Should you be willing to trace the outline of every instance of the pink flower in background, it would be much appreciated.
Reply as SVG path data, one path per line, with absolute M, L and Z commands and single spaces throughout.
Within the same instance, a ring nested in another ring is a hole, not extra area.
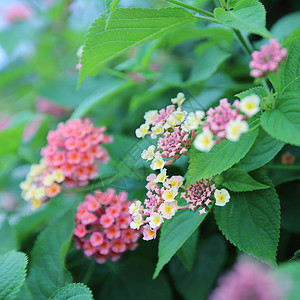
M 253 70 L 250 72 L 251 76 L 259 78 L 267 75 L 268 73 L 277 71 L 279 66 L 283 60 L 287 58 L 287 52 L 285 48 L 281 48 L 281 46 L 276 39 L 271 39 L 269 45 L 263 45 L 259 51 L 254 51 L 251 56 L 252 56 L 252 60 L 249 65 Z
M 40 113 L 50 114 L 51 115 L 55 117 L 61 117 L 70 111 L 60 106 L 56 104 L 55 104 L 49 100 L 41 97 L 41 98 L 36 99 L 36 104 L 35 102 L 36 108 L 36 110 Z
M 100 145 L 112 142 L 112 137 L 105 134 L 106 127 L 94 127 L 92 123 L 87 119 L 78 119 L 59 123 L 57 129 L 48 133 L 47 138 L 48 143 L 41 151 L 42 158 L 39 164 L 31 166 L 30 172 L 28 174 L 25 181 L 21 183 L 22 197 L 27 201 L 31 202 L 33 208 L 39 207 L 42 203 L 47 201 L 61 192 L 62 188 L 68 189 L 87 185 L 90 180 L 98 176 L 99 163 L 107 163 L 109 159 L 108 151 Z M 89 221 L 88 215 L 86 221 Z
M 85 201 L 79 204 L 75 218 L 74 238 L 78 249 L 82 249 L 87 257 L 95 256 L 97 262 L 101 264 L 110 258 L 114 261 L 118 260 L 122 254 L 129 249 L 134 250 L 137 246 L 137 241 L 140 235 L 140 231 L 133 230 L 129 227 L 131 219 L 128 209 L 131 203 L 127 201 L 127 192 L 122 192 L 117 195 L 115 190 L 110 188 L 105 192 L 98 190 L 93 193 L 86 196 Z
M 24 21 L 29 20 L 33 17 L 34 13 L 33 8 L 26 2 L 19 1 L 15 1 L 13 2 L 8 4 L 5 8 L 3 14 L 4 19 L 8 22 L 10 23 L 14 23 L 18 21 Z
M 28 141 L 36 134 L 40 127 L 43 121 L 43 118 L 37 117 L 27 124 L 23 132 L 22 139 L 24 142 Z
M 254 260 L 249 257 L 243 256 L 236 264 L 233 269 L 219 279 L 218 286 L 208 299 L 211 300 L 284 300 L 284 291 L 277 279 L 273 275 L 270 269 L 265 265 Z

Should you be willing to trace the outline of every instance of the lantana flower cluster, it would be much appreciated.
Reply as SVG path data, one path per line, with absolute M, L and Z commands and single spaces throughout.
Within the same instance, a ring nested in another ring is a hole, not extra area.
M 88 257 L 95 257 L 98 263 L 103 264 L 109 258 L 113 261 L 119 260 L 121 254 L 129 249 L 134 250 L 137 246 L 137 241 L 140 235 L 139 231 L 130 228 L 131 218 L 129 211 L 129 207 L 131 202 L 127 201 L 127 193 L 123 191 L 118 194 L 113 188 L 109 188 L 104 192 L 97 190 L 92 194 L 86 195 L 85 200 L 78 206 L 75 218 L 74 238 L 76 241 L 76 247 L 83 250 L 84 254 Z
M 134 202 L 129 209 L 133 219 L 130 225 L 132 229 L 139 229 L 143 224 L 143 240 L 151 240 L 156 238 L 156 232 L 161 226 L 165 219 L 171 219 L 179 209 L 186 209 L 199 210 L 199 214 L 204 214 L 209 210 L 213 203 L 217 205 L 223 206 L 229 201 L 230 195 L 225 189 L 217 190 L 211 178 L 206 180 L 201 180 L 196 182 L 188 188 L 183 187 L 184 179 L 182 176 L 173 176 L 169 178 L 165 166 L 175 162 L 181 155 L 185 155 L 192 143 L 195 137 L 195 129 L 204 124 L 202 120 L 205 116 L 204 112 L 200 111 L 188 113 L 182 109 L 182 104 L 185 100 L 184 93 L 179 93 L 176 98 L 171 99 L 173 104 L 159 111 L 153 110 L 146 113 L 144 117 L 145 121 L 136 131 L 136 136 L 142 138 L 149 134 L 154 139 L 158 137 L 157 145 L 152 145 L 143 151 L 141 155 L 144 160 L 151 161 L 150 169 L 155 170 L 160 170 L 160 174 L 151 173 L 147 178 L 147 197 L 143 204 L 139 201 Z M 186 205 L 179 206 L 177 199 L 182 198 Z
M 252 59 L 249 65 L 252 69 L 250 75 L 257 78 L 261 78 L 266 76 L 271 72 L 277 72 L 278 68 L 282 61 L 286 59 L 287 55 L 287 51 L 285 48 L 281 48 L 281 46 L 276 39 L 271 39 L 269 45 L 263 45 L 259 51 L 254 51 L 251 55 Z
M 61 184 L 66 189 L 87 185 L 90 180 L 97 177 L 99 167 L 97 163 L 107 163 L 109 160 L 108 152 L 100 145 L 112 142 L 112 137 L 105 134 L 106 127 L 94 127 L 92 123 L 87 119 L 78 119 L 76 120 L 69 120 L 65 123 L 59 123 L 57 129 L 48 133 L 47 138 L 48 144 L 41 151 L 42 159 L 39 165 L 33 165 L 25 181 L 20 184 L 24 200 L 31 202 L 33 208 L 39 207 L 44 202 L 57 195 L 61 190 Z
M 217 144 L 224 139 L 236 142 L 240 139 L 241 135 L 249 130 L 247 120 L 259 111 L 260 98 L 255 93 L 244 98 L 240 101 L 235 99 L 232 106 L 226 98 L 220 100 L 218 106 L 214 108 L 210 108 L 207 112 L 207 119 L 201 123 L 202 127 L 202 131 L 195 139 L 194 144 L 195 148 L 201 151 L 209 152 L 215 144 Z

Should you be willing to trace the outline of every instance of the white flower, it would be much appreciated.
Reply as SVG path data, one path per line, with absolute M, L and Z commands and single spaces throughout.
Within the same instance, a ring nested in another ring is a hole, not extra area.
M 150 146 L 146 149 L 144 149 L 141 155 L 142 158 L 148 160 L 146 161 L 151 160 L 154 158 L 154 153 L 155 147 L 156 146 L 152 145 Z
M 176 98 L 172 98 L 171 101 L 173 104 L 178 104 L 178 106 L 181 106 L 185 100 L 185 95 L 181 92 L 179 93 L 178 93 Z
M 130 228 L 135 229 L 137 229 L 138 230 L 143 223 L 142 216 L 142 215 L 138 213 L 139 214 L 135 214 L 133 218 L 133 220 L 130 224 Z
M 260 98 L 255 94 L 253 94 L 244 98 L 240 101 L 240 111 L 244 113 L 250 117 L 251 117 L 257 113 L 261 109 L 259 108 Z
M 162 169 L 164 167 L 165 163 L 165 162 L 161 156 L 157 155 L 153 160 L 150 166 L 151 169 L 153 170 Z
M 182 186 L 184 179 L 182 176 L 172 176 L 171 178 L 167 180 L 166 184 L 171 187 L 176 187 L 180 188 L 178 187 Z
M 133 215 L 135 215 L 139 214 L 139 211 L 141 207 L 141 201 L 138 200 L 134 202 L 129 206 L 129 213 Z
M 159 173 L 154 181 L 154 182 L 158 183 L 159 182 L 164 182 L 166 180 L 167 176 L 166 172 L 168 171 L 164 168 L 165 169 L 162 169 L 160 173 Z
M 218 206 L 224 206 L 228 201 L 229 203 L 230 196 L 227 190 L 226 189 L 222 189 L 220 190 L 216 189 L 214 194 L 215 200 L 216 198 L 216 203 L 214 203 Z
M 194 145 L 196 149 L 201 151 L 208 152 L 209 152 L 214 145 L 215 144 L 213 140 L 213 134 L 209 131 L 204 131 L 197 136 L 194 141 Z
M 27 201 L 29 201 L 35 197 L 36 189 L 37 189 L 36 186 L 31 186 L 27 191 L 25 194 L 24 199 Z
M 65 180 L 64 174 L 63 174 L 62 170 L 59 169 L 55 170 L 52 174 L 53 178 L 57 183 L 61 183 L 62 182 Z
M 175 120 L 175 125 L 178 125 L 182 124 L 186 117 L 187 113 L 186 111 L 176 111 L 171 114 L 174 116 Z
M 31 180 L 26 179 L 26 180 L 20 183 L 20 188 L 25 191 L 29 190 L 30 186 L 31 188 L 31 182 L 32 184 Z
M 41 187 L 40 187 L 36 189 L 35 194 L 35 198 L 38 200 L 42 200 L 45 196 L 46 195 L 45 188 Z
M 233 120 L 229 122 L 225 130 L 226 136 L 227 139 L 231 141 L 238 141 L 240 138 L 241 134 L 247 132 L 249 127 L 248 128 L 248 123 L 245 121 L 235 120 Z
M 144 114 L 144 118 L 146 122 L 146 124 L 151 123 L 149 122 L 154 121 L 156 116 L 158 112 L 157 110 L 151 110 L 149 111 Z
M 163 203 L 159 206 L 158 210 L 161 214 L 163 218 L 167 219 L 171 219 L 175 214 L 177 210 L 177 201 L 172 201 L 174 202 L 165 202 Z
M 49 174 L 45 176 L 43 180 L 43 184 L 44 186 L 48 186 L 52 185 L 53 181 L 54 183 L 54 178 L 52 174 Z
M 33 177 L 40 174 L 41 172 L 42 174 L 43 168 L 44 167 L 39 164 L 34 164 L 32 165 L 31 165 L 29 174 L 30 174 L 31 177 Z
M 152 126 L 152 131 L 151 138 L 154 139 L 158 136 L 157 135 L 165 133 L 164 132 L 164 128 L 162 124 L 161 123 L 157 123 L 153 128 Z
M 166 202 L 170 202 L 174 201 L 176 196 L 177 196 L 178 192 L 178 188 L 177 187 L 173 187 L 169 189 L 168 189 L 163 192 L 162 197 Z
M 163 219 L 161 215 L 155 212 L 151 214 L 149 218 L 149 224 L 152 229 L 153 229 L 160 226 L 163 222 Z
M 167 119 L 165 124 L 164 125 L 164 129 L 166 129 L 166 130 L 170 128 L 171 127 L 176 125 L 176 120 L 174 115 L 172 113 Z
M 147 124 L 142 124 L 135 132 L 137 137 L 140 138 L 144 138 L 144 136 L 148 133 L 149 125 Z

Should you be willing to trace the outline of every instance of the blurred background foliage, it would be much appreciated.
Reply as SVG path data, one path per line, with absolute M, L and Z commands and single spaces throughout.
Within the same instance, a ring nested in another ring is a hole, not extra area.
M 236 93 L 255 86 L 249 75 L 249 59 L 230 29 L 217 25 L 198 22 L 181 28 L 154 41 L 141 45 L 128 53 L 111 61 L 94 77 L 86 78 L 77 91 L 78 71 L 76 66 L 79 62 L 78 51 L 92 22 L 104 9 L 104 0 L 32 0 L 24 1 L 1 0 L 0 7 L 0 217 L 2 224 L 0 232 L 2 253 L 16 246 L 29 253 L 37 234 L 46 223 L 62 215 L 79 201 L 88 190 L 110 186 L 128 191 L 131 198 L 143 198 L 147 166 L 139 159 L 141 151 L 147 144 L 147 140 L 138 143 L 133 132 L 142 122 L 146 110 L 164 108 L 179 91 L 183 91 L 189 100 L 185 104 L 185 110 L 206 109 L 226 96 L 232 100 Z M 128 292 L 134 283 L 137 291 L 148 284 L 149 291 L 158 290 L 157 299 L 205 299 L 221 271 L 230 267 L 237 257 L 237 250 L 220 236 L 211 213 L 202 225 L 192 273 L 188 273 L 181 261 L 176 257 L 155 282 L 151 279 L 157 258 L 157 241 L 149 243 L 141 241 L 139 247 L 135 252 L 126 254 L 119 264 L 109 263 L 105 266 L 97 267 L 72 248 L 68 257 L 68 266 L 76 281 L 87 282 L 100 299 L 129 299 L 133 295 Z M 106 125 L 109 133 L 115 135 L 115 142 L 107 147 L 111 156 L 111 163 L 100 170 L 101 176 L 92 185 L 78 193 L 61 195 L 37 211 L 32 212 L 28 204 L 21 199 L 19 184 L 25 177 L 30 165 L 39 161 L 41 147 L 45 144 L 48 131 L 55 128 L 60 121 L 85 116 L 91 118 L 95 125 Z M 300 234 L 299 172 L 288 171 L 280 173 L 268 170 L 279 194 L 282 206 L 282 230 L 278 256 L 279 261 L 289 260 L 300 246 Z M 267 28 L 281 41 L 300 26 L 300 4 L 298 0 L 263 0 L 267 13 Z M 150 7 L 157 8 L 171 6 L 165 1 L 121 0 L 120 7 Z M 273 162 L 284 165 L 282 155 L 289 151 L 299 164 L 300 154 L 296 147 L 285 146 Z M 219 1 L 201 0 L 190 0 L 186 3 L 212 11 Z M 178 161 L 173 167 L 174 174 L 185 174 L 187 162 L 183 159 Z M 188 276 L 194 276 L 191 281 L 195 280 L 191 290 L 187 287 L 175 288 L 176 284 Z M 257 48 L 262 42 L 256 36 L 248 36 Z M 211 259 L 204 259 L 217 250 Z M 17 10 L 12 11 L 13 5 L 19 5 Z M 120 288 L 120 279 L 124 287 Z

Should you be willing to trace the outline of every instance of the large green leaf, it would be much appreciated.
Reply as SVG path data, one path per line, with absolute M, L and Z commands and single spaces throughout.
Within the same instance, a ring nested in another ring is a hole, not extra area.
M 270 111 L 265 111 L 262 115 L 261 119 L 261 123 L 264 129 L 273 137 L 280 140 L 293 145 L 300 146 L 300 95 L 289 95 L 285 94 L 279 99 L 279 103 L 275 109 Z
M 274 188 L 270 187 L 269 189 L 259 190 L 251 192 L 239 193 L 231 193 L 231 197 L 230 202 L 223 207 L 214 207 L 216 221 L 219 228 L 229 241 L 243 251 L 250 254 L 259 259 L 273 264 L 276 263 L 276 254 L 280 230 L 280 206 L 278 197 Z M 254 178 L 261 183 L 271 186 L 272 184 L 268 177 L 260 173 L 256 172 Z
M 2 222 L 2 224 L 0 228 L 0 242 L 1 240 L 0 247 L 0 254 L 6 253 L 7 252 L 11 250 L 18 250 L 18 244 L 16 236 L 16 232 L 15 232 L 14 228 L 11 227 L 6 219 Z
M 91 291 L 88 287 L 81 283 L 82 284 L 76 283 L 72 283 L 74 284 L 69 284 L 57 290 L 50 296 L 49 300 L 93 300 L 93 296 Z
M 273 36 L 267 31 L 266 27 L 266 12 L 264 6 L 257 0 L 241 0 L 235 4 L 233 10 L 226 11 L 222 8 L 215 8 L 214 12 L 216 19 L 223 24 L 238 30 L 243 30 L 263 36 L 269 38 Z
M 175 259 L 170 263 L 169 269 L 173 280 L 177 289 L 184 299 L 189 300 L 206 300 L 209 293 L 226 258 L 226 245 L 223 239 L 219 236 L 212 236 L 203 242 L 197 252 L 195 262 L 190 272 L 184 269 L 179 261 Z
M 165 221 L 161 229 L 161 233 L 159 241 L 158 254 L 158 260 L 155 271 L 153 277 L 154 279 L 158 276 L 164 265 L 168 263 L 173 256 L 179 249 L 187 240 L 199 226 L 206 216 L 206 214 L 199 215 L 199 212 L 192 212 L 186 210 L 182 212 L 178 212 L 172 219 Z
M 253 144 L 258 133 L 257 128 L 256 130 L 243 134 L 238 142 L 233 142 L 225 140 L 216 145 L 208 152 L 201 152 L 197 150 L 193 147 L 189 152 L 190 162 L 188 172 L 187 182 L 186 185 L 188 186 L 201 179 L 209 178 L 218 174 L 219 174 L 228 169 L 234 164 L 241 160 L 246 154 L 249 150 Z
M 187 84 L 193 84 L 207 79 L 213 75 L 213 74 L 218 68 L 230 55 L 230 54 L 224 51 L 218 47 L 217 46 L 213 46 L 206 49 L 200 53 L 199 54 L 196 61 L 191 73 L 190 77 L 187 82 Z
M 84 46 L 82 58 L 82 67 L 79 82 L 85 77 L 89 75 L 95 75 L 101 66 L 110 60 L 126 52 L 130 49 L 140 44 L 154 39 L 174 29 L 197 20 L 192 14 L 185 10 L 180 8 L 150 9 L 144 9 L 134 8 L 130 9 L 116 8 L 111 15 L 109 23 L 105 30 L 106 18 L 106 14 L 101 15 L 98 19 L 96 19 L 90 28 Z
M 268 93 L 265 88 L 264 88 L 261 86 L 256 86 L 258 87 L 254 87 L 239 93 L 234 96 L 236 96 L 240 99 L 244 99 L 243 98 L 251 95 L 254 94 L 258 95 L 261 99 L 265 97 L 268 97 Z
M 247 172 L 254 170 L 263 166 L 269 162 L 270 160 L 274 158 L 277 153 L 281 150 L 285 143 L 276 139 L 275 139 L 268 134 L 261 128 L 259 128 L 259 133 L 253 145 L 247 154 L 236 166 L 237 167 L 246 171 Z
M 177 252 L 176 254 L 184 265 L 189 272 L 193 266 L 197 248 L 198 237 L 199 235 L 199 230 L 196 229 L 194 232 L 182 246 Z
M 243 192 L 264 189 L 270 187 L 266 185 L 256 181 L 245 171 L 241 169 L 236 168 L 232 168 L 227 171 L 225 175 L 224 174 L 225 179 L 223 183 L 223 186 L 234 192 Z
M 144 300 L 162 299 L 167 300 L 173 299 L 171 290 L 166 277 L 163 273 L 156 280 L 152 280 L 151 273 L 153 266 L 151 262 L 143 258 L 136 256 L 129 259 L 121 261 L 117 263 L 108 263 L 106 264 L 110 269 L 103 285 L 98 299 L 121 300 L 130 300 L 142 298 Z
M 274 74 L 279 76 L 279 86 L 277 89 L 278 96 L 280 99 L 282 95 L 285 94 L 299 95 L 300 83 L 300 58 L 299 60 L 300 54 L 300 35 L 291 40 L 285 45 L 288 53 L 287 58 L 283 63 L 278 74 Z
M 31 254 L 31 267 L 27 281 L 29 289 L 34 299 L 40 300 L 47 299 L 56 290 L 72 282 L 72 278 L 69 272 L 65 268 L 65 259 L 72 236 L 74 223 L 74 215 L 69 211 L 53 224 L 49 226 L 41 232 L 36 241 Z
M 1 277 L 0 284 L 0 299 L 10 300 L 15 298 L 20 289 L 23 284 L 26 275 L 27 257 L 24 253 L 20 252 L 11 251 L 0 256 L 0 279 Z

